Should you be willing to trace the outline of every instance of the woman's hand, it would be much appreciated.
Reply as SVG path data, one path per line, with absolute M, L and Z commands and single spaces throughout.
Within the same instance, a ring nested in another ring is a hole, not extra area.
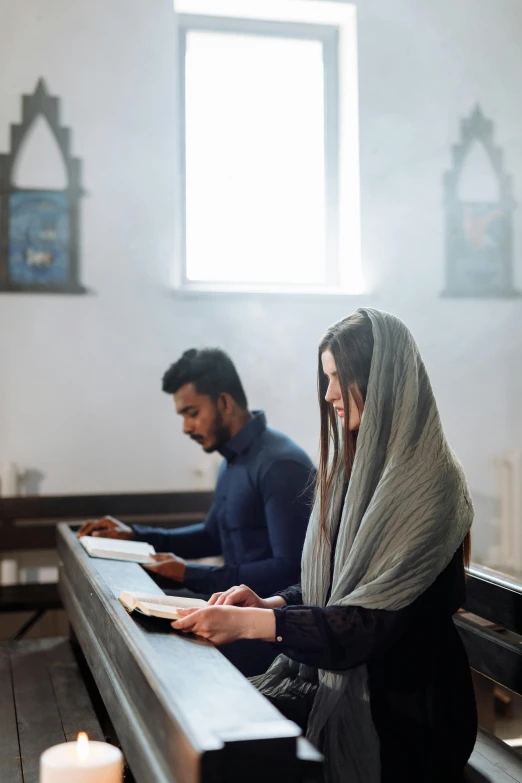
M 220 605 L 222 606 L 211 606 L 200 609 L 190 608 L 176 610 L 183 619 L 172 622 L 172 627 L 176 630 L 188 633 L 194 633 L 207 639 L 217 646 L 235 641 L 239 639 L 260 639 L 273 642 L 275 638 L 275 613 L 269 609 L 247 608 Z
M 234 586 L 223 592 L 219 592 L 212 595 L 208 602 L 209 606 L 218 606 L 222 605 L 229 606 L 234 606 L 260 608 L 266 608 L 265 601 L 258 596 L 255 592 L 245 585 Z
M 213 594 L 208 602 L 208 606 L 233 606 L 248 607 L 264 609 L 271 609 L 284 606 L 287 602 L 280 596 L 274 596 L 267 599 L 262 599 L 250 588 L 243 584 L 242 585 L 231 587 L 226 591 Z

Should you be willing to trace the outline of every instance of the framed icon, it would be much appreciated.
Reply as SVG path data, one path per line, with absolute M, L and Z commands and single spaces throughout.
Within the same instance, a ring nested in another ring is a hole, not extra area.
M 80 202 L 82 194 L 80 160 L 70 155 L 70 131 L 59 124 L 59 100 L 48 93 L 44 82 L 40 79 L 33 94 L 22 96 L 22 123 L 11 126 L 11 151 L 0 156 L 0 292 L 32 292 L 76 294 L 86 292 L 80 281 L 79 248 L 79 224 Z M 48 124 L 63 160 L 67 180 L 62 189 L 23 188 L 15 185 L 13 175 L 16 162 L 34 122 L 42 116 Z

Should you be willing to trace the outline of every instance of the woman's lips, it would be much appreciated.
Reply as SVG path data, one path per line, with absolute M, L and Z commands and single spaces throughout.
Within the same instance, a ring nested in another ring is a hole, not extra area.
M 336 411 L 337 413 L 340 417 L 344 417 L 344 410 L 342 409 L 337 409 L 336 407 Z

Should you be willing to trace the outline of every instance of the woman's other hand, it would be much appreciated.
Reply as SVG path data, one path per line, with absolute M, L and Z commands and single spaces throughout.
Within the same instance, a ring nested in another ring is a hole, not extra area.
M 255 592 L 245 585 L 234 586 L 223 592 L 219 592 L 212 595 L 208 602 L 209 606 L 234 606 L 258 608 L 266 608 L 264 600 L 259 597 Z
M 234 586 L 223 592 L 219 592 L 212 595 L 208 602 L 208 606 L 231 606 L 248 607 L 266 609 L 270 609 L 284 606 L 286 603 L 282 597 L 278 596 L 274 596 L 267 599 L 263 599 L 259 596 L 250 588 L 243 584 L 238 586 Z
M 275 617 L 274 612 L 268 609 L 252 608 L 245 608 L 237 606 L 222 605 L 206 607 L 201 609 L 191 608 L 176 610 L 183 619 L 172 622 L 172 627 L 176 630 L 188 633 L 194 633 L 210 641 L 217 646 L 241 639 L 260 639 L 273 642 L 275 638 Z

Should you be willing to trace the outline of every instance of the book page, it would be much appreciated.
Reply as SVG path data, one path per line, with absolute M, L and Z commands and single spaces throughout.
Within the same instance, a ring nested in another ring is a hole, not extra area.
M 169 619 L 173 620 L 182 619 L 180 615 L 176 611 L 176 607 L 167 607 L 162 605 L 143 602 L 138 602 L 135 608 L 139 609 L 144 613 L 151 616 Z
M 79 541 L 91 557 L 99 557 L 109 559 L 126 560 L 141 563 L 153 563 L 152 555 L 155 554 L 155 548 L 144 542 L 138 542 L 114 539 L 107 539 L 96 537 L 84 536 Z
M 103 551 L 108 553 L 113 552 L 133 554 L 141 554 L 146 555 L 155 554 L 155 548 L 146 542 L 141 542 L 117 539 L 99 537 L 83 536 L 80 540 L 84 547 L 89 551 L 95 550 L 99 551 Z
M 131 553 L 124 553 L 115 551 L 113 552 L 100 551 L 94 548 L 88 553 L 92 558 L 105 559 L 128 562 L 144 565 L 154 565 L 156 562 L 151 555 L 147 555 Z
M 131 610 L 135 608 L 138 602 L 141 602 L 152 605 L 179 608 L 189 608 L 193 607 L 200 608 L 207 606 L 207 602 L 200 599 L 162 595 L 163 594 L 152 594 L 128 591 L 123 591 L 119 597 L 120 602 L 127 608 Z

